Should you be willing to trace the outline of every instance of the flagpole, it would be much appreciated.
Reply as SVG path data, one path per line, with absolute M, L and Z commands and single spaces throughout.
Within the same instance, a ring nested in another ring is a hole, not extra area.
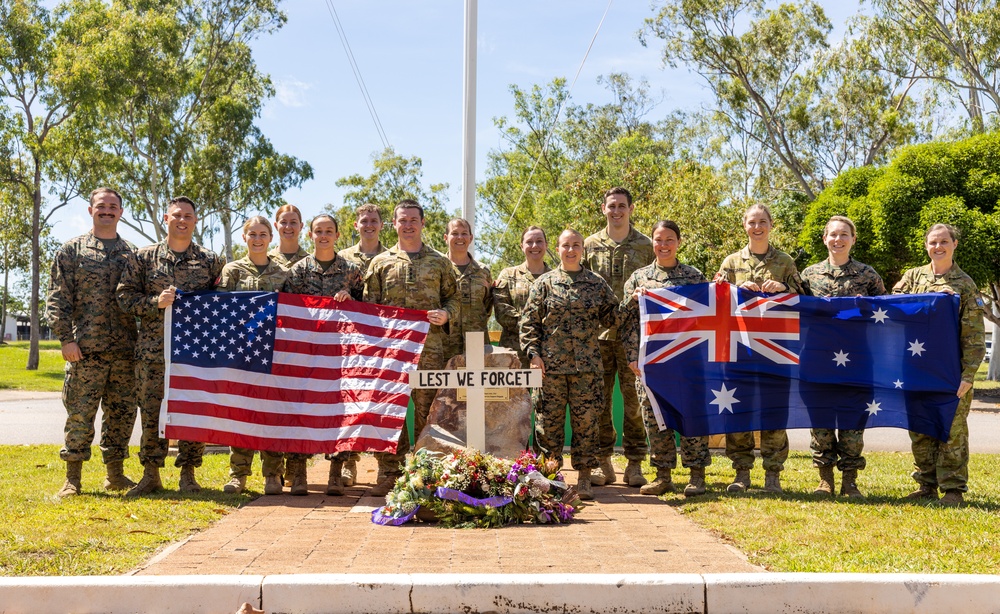
M 477 73 L 477 26 L 478 0 L 465 0 L 464 23 L 464 93 L 463 116 L 463 151 L 462 174 L 462 215 L 469 223 L 472 229 L 472 234 L 476 234 L 475 207 L 476 185 L 475 168 L 476 146 L 476 107 Z M 470 246 L 470 253 L 474 250 Z

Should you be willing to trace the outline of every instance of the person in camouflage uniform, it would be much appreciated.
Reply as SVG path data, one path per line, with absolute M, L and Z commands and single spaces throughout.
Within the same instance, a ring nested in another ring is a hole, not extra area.
M 819 263 L 807 267 L 802 273 L 802 277 L 813 296 L 823 297 L 878 296 L 886 294 L 883 280 L 874 269 L 851 258 L 850 252 L 856 240 L 856 229 L 852 220 L 842 216 L 835 216 L 830 218 L 824 230 L 823 240 L 828 249 L 828 258 Z M 834 479 L 834 465 L 842 472 L 841 494 L 850 497 L 863 497 L 856 483 L 858 471 L 865 469 L 863 429 L 811 429 L 811 446 L 813 453 L 813 466 L 819 470 L 820 482 L 814 494 L 825 496 L 833 496 L 835 492 Z
M 264 216 L 253 216 L 243 224 L 243 237 L 249 251 L 245 257 L 225 265 L 215 289 L 219 291 L 260 291 L 275 292 L 281 289 L 287 276 L 287 270 L 267 255 L 272 236 L 270 222 Z M 222 488 L 225 493 L 238 494 L 245 490 L 246 478 L 250 475 L 255 450 L 249 448 L 231 447 L 230 456 L 230 481 Z M 281 476 L 283 472 L 283 454 L 261 450 L 262 474 L 265 479 L 265 495 L 282 494 Z
M 519 331 L 519 321 L 533 283 L 543 274 L 551 270 L 544 260 L 547 250 L 547 238 L 543 229 L 537 226 L 530 226 L 522 233 L 521 248 L 526 260 L 520 265 L 503 269 L 495 281 L 493 298 L 495 318 L 502 329 L 499 345 L 516 351 L 524 368 L 528 367 L 528 360 L 520 346 Z
M 418 369 L 426 370 L 444 369 L 444 344 L 448 322 L 457 317 L 460 310 L 456 282 L 451 261 L 421 241 L 421 233 L 425 224 L 423 208 L 415 201 L 407 199 L 399 202 L 394 209 L 393 221 L 399 240 L 397 244 L 373 259 L 366 274 L 364 295 L 367 302 L 428 311 L 428 320 L 431 324 L 418 364 Z M 372 495 L 383 496 L 391 490 L 396 480 L 402 473 L 401 464 L 409 447 L 409 433 L 404 423 L 396 452 L 376 454 L 379 464 L 379 472 L 384 476 L 371 491 Z M 410 396 L 414 406 L 414 431 L 417 439 L 424 427 L 436 389 L 415 389 Z
M 142 424 L 142 434 L 139 458 L 144 468 L 143 478 L 125 495 L 133 497 L 147 494 L 162 488 L 159 471 L 163 467 L 168 450 L 168 440 L 159 437 L 158 426 L 161 402 L 164 394 L 164 311 L 173 304 L 178 290 L 189 292 L 212 290 L 222 271 L 224 260 L 218 255 L 192 242 L 197 216 L 195 203 L 182 195 L 169 201 L 164 220 L 167 226 L 167 236 L 164 241 L 138 250 L 129 260 L 117 288 L 117 300 L 122 309 L 139 319 L 139 336 L 136 351 L 139 408 Z M 179 488 L 183 492 L 197 492 L 202 487 L 196 482 L 194 468 L 201 466 L 205 446 L 203 442 L 180 441 L 175 465 L 181 468 Z
M 773 223 L 771 213 L 765 205 L 757 204 L 747 209 L 743 217 L 743 225 L 749 239 L 748 245 L 741 250 L 726 257 L 714 278 L 714 282 L 726 282 L 755 292 L 770 293 L 785 292 L 808 293 L 791 256 L 769 245 L 769 236 Z M 761 431 L 761 454 L 765 472 L 765 492 L 781 493 L 780 477 L 789 449 L 786 429 Z M 752 432 L 726 433 L 726 453 L 736 471 L 736 477 L 727 492 L 743 492 L 750 488 L 750 471 L 754 463 L 754 436 Z
M 584 257 L 583 236 L 573 229 L 566 229 L 558 239 L 560 267 L 542 275 L 532 287 L 520 323 L 522 349 L 529 358 L 531 368 L 541 369 L 544 380 L 535 411 L 535 448 L 547 457 L 561 461 L 565 438 L 564 429 L 567 405 L 569 405 L 571 431 L 571 465 L 579 472 L 577 488 L 581 499 L 593 499 L 591 473 L 600 464 L 599 421 L 604 404 L 604 388 L 601 384 L 604 368 L 596 331 L 615 326 L 618 301 L 610 287 L 600 276 L 581 266 Z
M 655 262 L 634 272 L 624 286 L 624 297 L 619 307 L 619 336 L 622 341 L 629 366 L 637 378 L 635 385 L 641 408 L 650 450 L 650 463 L 656 470 L 656 479 L 640 488 L 641 494 L 658 496 L 674 490 L 671 474 L 677 463 L 677 453 L 674 430 L 667 428 L 661 431 L 644 386 L 639 377 L 640 323 L 639 296 L 649 290 L 702 283 L 707 281 L 699 269 L 679 262 L 677 252 L 681 245 L 681 233 L 677 224 L 670 220 L 661 220 L 655 224 L 651 233 Z M 683 466 L 690 469 L 691 478 L 684 490 L 685 496 L 694 496 L 706 493 L 705 468 L 711 464 L 708 436 L 696 437 L 681 437 L 680 452 Z
M 327 214 L 321 214 L 311 219 L 310 232 L 316 251 L 292 267 L 282 288 L 283 292 L 308 295 L 334 297 L 336 301 L 362 300 L 364 290 L 361 271 L 357 265 L 337 256 L 335 246 L 339 236 L 338 224 L 335 218 Z M 299 453 L 289 453 L 284 456 L 292 482 L 290 494 L 300 496 L 308 494 L 306 462 L 312 455 Z M 326 455 L 330 463 L 326 493 L 335 496 L 343 495 L 345 491 L 342 478 L 343 466 L 350 456 L 349 451 Z
M 445 239 L 448 245 L 447 257 L 452 264 L 458 290 L 459 304 L 459 312 L 455 318 L 449 321 L 449 333 L 445 340 L 445 363 L 453 356 L 465 353 L 465 332 L 483 332 L 488 334 L 488 322 L 493 309 L 493 282 L 490 270 L 479 264 L 469 253 L 473 237 L 468 221 L 460 218 L 456 218 L 449 221 L 446 227 Z
M 280 266 L 287 270 L 310 254 L 300 246 L 299 240 L 301 231 L 304 226 L 300 210 L 295 205 L 287 204 L 278 208 L 275 215 L 275 220 L 273 224 L 279 240 L 279 245 L 269 251 L 267 255 Z
M 57 250 L 52 263 L 46 313 L 53 332 L 61 342 L 63 358 L 66 362 L 62 399 L 66 409 L 65 442 L 59 457 L 66 462 L 66 482 L 57 494 L 59 498 L 80 494 L 82 463 L 90 459 L 98 406 L 103 410 L 100 445 L 107 475 L 104 485 L 105 490 L 124 490 L 136 485 L 123 473 L 123 461 L 129 456 L 128 443 L 136 419 L 134 353 L 137 331 L 134 318 L 123 312 L 114 299 L 116 287 L 127 262 L 127 255 L 135 252 L 135 247 L 117 234 L 117 226 L 123 212 L 120 194 L 109 188 L 97 188 L 90 194 L 88 211 L 93 221 L 92 229 L 84 235 L 72 239 Z
M 614 383 L 617 376 L 623 400 L 623 423 L 622 442 L 624 453 L 628 461 L 624 476 L 625 484 L 639 488 L 647 482 L 641 471 L 641 463 L 648 451 L 646 435 L 635 386 L 635 376 L 629 368 L 622 343 L 614 326 L 601 331 L 599 337 L 604 370 L 603 381 L 605 405 L 600 418 L 599 447 L 600 467 L 592 476 L 594 485 L 613 484 L 617 479 L 611 457 L 617 437 L 612 416 Z M 630 221 L 634 206 L 631 195 L 627 189 L 615 186 L 605 193 L 601 209 L 607 220 L 606 228 L 586 238 L 584 245 L 586 251 L 585 266 L 602 277 L 614 291 L 619 302 L 623 301 L 623 285 L 635 271 L 652 263 L 654 259 L 651 240 L 633 227 Z
M 357 208 L 354 226 L 359 235 L 359 243 L 338 252 L 338 256 L 359 266 L 363 277 L 366 272 L 373 258 L 386 250 L 378 238 L 383 227 L 382 215 L 377 205 L 366 203 Z M 360 459 L 360 453 L 352 452 L 343 466 L 342 481 L 345 487 L 354 486 L 358 479 L 357 463 Z
M 954 252 L 958 245 L 958 232 L 954 227 L 944 224 L 934 224 L 925 235 L 925 246 L 931 261 L 928 265 L 907 270 L 893 288 L 893 293 L 909 293 L 944 292 L 960 296 L 960 338 L 962 370 L 962 381 L 956 393 L 960 399 L 947 442 L 910 431 L 911 447 L 914 458 L 915 470 L 912 475 L 919 487 L 907 498 L 937 500 L 939 489 L 945 493 L 940 502 L 954 507 L 961 504 L 967 491 L 969 451 L 968 434 L 968 416 L 972 400 L 975 375 L 985 355 L 985 331 L 983 319 L 984 302 L 975 283 L 954 261 Z

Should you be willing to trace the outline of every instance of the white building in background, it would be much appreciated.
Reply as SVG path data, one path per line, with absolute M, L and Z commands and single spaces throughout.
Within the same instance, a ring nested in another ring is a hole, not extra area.
M 14 315 L 8 312 L 5 317 L 6 321 L 6 325 L 4 329 L 4 341 L 11 341 L 16 340 L 17 334 L 17 321 Z

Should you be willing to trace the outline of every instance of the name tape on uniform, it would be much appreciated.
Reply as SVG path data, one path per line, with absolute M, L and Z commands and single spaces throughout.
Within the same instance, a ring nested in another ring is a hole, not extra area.
M 540 369 L 487 369 L 483 370 L 418 370 L 409 373 L 409 386 L 414 389 L 451 388 L 540 388 L 542 384 L 542 374 Z

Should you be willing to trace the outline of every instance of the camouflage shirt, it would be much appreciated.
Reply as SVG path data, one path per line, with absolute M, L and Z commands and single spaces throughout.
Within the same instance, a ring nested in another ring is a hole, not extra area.
M 520 334 L 522 350 L 530 357 L 541 356 L 547 374 L 603 373 L 603 366 L 598 338 L 594 333 L 603 328 L 613 327 L 616 322 L 616 308 L 619 303 L 610 287 L 600 276 L 585 268 L 580 271 L 575 280 L 560 267 L 540 276 L 532 287 L 520 321 Z
M 622 293 L 625 282 L 637 270 L 648 265 L 654 261 L 653 247 L 651 239 L 631 226 L 627 237 L 619 243 L 610 238 L 606 227 L 600 231 L 586 238 L 584 242 L 585 254 L 583 265 L 601 276 L 609 285 L 620 303 L 623 298 Z M 609 329 L 601 329 L 600 340 L 616 339 L 617 331 L 613 327 Z
M 426 244 L 422 245 L 421 250 L 412 256 L 401 249 L 398 244 L 375 257 L 370 264 L 365 277 L 365 300 L 369 302 L 426 311 L 444 308 L 448 312 L 449 323 L 459 318 L 460 310 L 456 281 L 452 264 L 447 258 Z M 443 335 L 442 326 L 431 325 L 429 335 L 434 336 Z
M 464 352 L 465 344 L 464 333 L 469 332 L 487 332 L 489 319 L 493 309 L 493 283 L 490 270 L 482 266 L 474 259 L 470 258 L 470 262 L 464 273 L 452 263 L 458 291 L 459 316 L 451 324 L 446 346 L 446 357 Z
M 519 321 L 532 286 L 535 281 L 541 274 L 536 276 L 528 270 L 526 263 L 503 269 L 494 284 L 493 300 L 495 317 L 502 329 L 499 345 L 515 350 L 522 355 L 519 338 Z M 543 273 L 552 270 L 546 264 Z
M 76 342 L 84 354 L 109 350 L 133 352 L 137 336 L 135 319 L 123 311 L 115 300 L 116 287 L 130 257 L 135 251 L 135 246 L 120 237 L 110 251 L 105 251 L 104 243 L 89 232 L 67 242 L 57 250 L 52 263 L 46 314 L 54 333 L 63 344 Z
M 984 303 L 975 282 L 955 264 L 944 275 L 935 275 L 929 264 L 923 266 L 907 270 L 900 281 L 895 284 L 892 290 L 894 294 L 915 294 L 933 292 L 951 292 L 960 296 L 960 339 L 963 381 L 974 383 L 975 375 L 985 355 L 985 328 L 983 318 Z
M 171 286 L 175 286 L 178 290 L 190 292 L 214 289 L 224 264 L 223 257 L 194 243 L 178 258 L 164 241 L 140 249 L 132 255 L 117 287 L 117 300 L 122 309 L 138 318 L 140 322 L 137 355 L 163 357 L 163 343 L 164 310 L 158 307 L 158 299 L 161 292 Z
M 347 290 L 353 299 L 359 301 L 363 299 L 364 287 L 360 268 L 355 264 L 337 256 L 325 272 L 313 255 L 309 255 L 291 267 L 280 291 L 284 292 L 317 296 L 334 296 L 342 290 Z
M 650 290 L 668 287 L 691 285 L 708 281 L 699 269 L 679 262 L 674 268 L 664 268 L 655 263 L 635 271 L 624 286 L 624 297 L 619 306 L 619 332 L 628 362 L 636 362 L 639 356 L 640 334 L 640 315 L 639 302 L 631 297 L 636 289 L 641 287 Z
M 274 261 L 287 270 L 300 261 L 309 256 L 309 252 L 300 246 L 298 250 L 290 259 L 281 252 L 279 247 L 276 247 L 268 252 L 268 256 Z
M 236 261 L 225 265 L 215 289 L 221 291 L 252 291 L 256 290 L 269 292 L 280 291 L 289 272 L 279 264 L 272 258 L 263 272 L 259 271 L 257 267 L 247 256 Z
M 749 281 L 759 285 L 768 280 L 773 280 L 785 284 L 788 292 L 802 294 L 807 293 L 805 285 L 797 270 L 793 259 L 787 254 L 769 245 L 767 253 L 760 259 L 750 252 L 749 245 L 741 250 L 726 257 L 713 281 L 726 281 L 736 286 Z
M 822 297 L 879 296 L 886 294 L 885 286 L 881 277 L 872 267 L 857 261 L 850 259 L 842 267 L 831 264 L 828 258 L 806 268 L 801 275 L 813 296 Z
M 368 267 L 375 256 L 388 250 L 379 241 L 377 251 L 373 254 L 367 254 L 362 251 L 359 243 L 338 252 L 338 255 L 358 265 L 363 275 L 367 272 Z

